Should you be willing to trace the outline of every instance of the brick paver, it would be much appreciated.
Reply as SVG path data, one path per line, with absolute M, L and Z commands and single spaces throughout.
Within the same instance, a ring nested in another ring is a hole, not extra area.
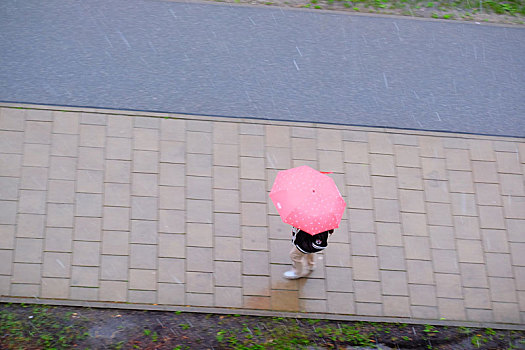
M 59 300 L 135 303 L 179 309 L 188 306 L 313 313 L 335 317 L 393 317 L 422 322 L 464 321 L 515 324 L 525 324 L 525 143 L 521 139 L 293 123 L 80 110 L 60 111 L 45 107 L 20 108 L 0 107 L 0 300 L 27 297 L 50 303 Z M 279 170 L 305 164 L 331 173 L 348 205 L 340 228 L 336 230 L 326 251 L 317 256 L 317 269 L 307 280 L 287 281 L 281 275 L 289 268 L 290 228 L 282 222 L 267 195 Z

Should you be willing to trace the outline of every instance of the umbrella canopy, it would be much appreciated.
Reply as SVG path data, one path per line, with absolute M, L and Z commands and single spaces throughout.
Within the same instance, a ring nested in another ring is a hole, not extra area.
M 282 171 L 278 173 L 270 193 L 270 197 L 281 217 L 284 222 L 300 229 L 312 235 L 338 227 L 342 217 L 346 204 L 333 180 L 328 176 L 308 166 L 301 166 L 294 168 Z

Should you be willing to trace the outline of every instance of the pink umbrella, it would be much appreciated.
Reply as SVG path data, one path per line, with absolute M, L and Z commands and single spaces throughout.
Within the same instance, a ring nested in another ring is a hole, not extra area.
M 282 171 L 278 173 L 269 195 L 277 209 L 283 222 L 298 228 L 312 235 L 338 227 L 342 217 L 346 204 L 333 180 L 328 176 L 308 166 L 302 166 Z

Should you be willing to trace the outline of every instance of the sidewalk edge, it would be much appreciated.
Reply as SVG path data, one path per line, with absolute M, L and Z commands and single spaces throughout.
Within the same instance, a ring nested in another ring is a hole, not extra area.
M 114 309 L 137 310 L 183 312 L 199 313 L 232 314 L 250 316 L 279 317 L 309 319 L 320 319 L 340 321 L 356 321 L 390 323 L 402 323 L 422 325 L 430 324 L 437 326 L 447 326 L 477 328 L 487 328 L 513 330 L 525 330 L 525 325 L 504 323 L 464 321 L 444 320 L 426 319 L 417 319 L 398 317 L 364 316 L 354 315 L 339 315 L 319 313 L 277 311 L 267 310 L 244 309 L 213 307 L 180 306 L 170 305 L 163 305 L 132 303 L 105 302 L 93 301 L 84 301 L 48 299 L 24 297 L 8 297 L 0 296 L 0 303 L 19 303 L 43 305 L 83 307 L 94 308 L 109 308 Z
M 525 137 L 501 135 L 481 134 L 462 132 L 446 131 L 424 130 L 405 128 L 343 124 L 303 121 L 274 120 L 244 117 L 212 115 L 203 115 L 188 113 L 143 111 L 119 109 L 83 107 L 35 104 L 8 102 L 0 101 L 0 108 L 13 108 L 37 110 L 46 110 L 66 112 L 87 113 L 92 113 L 112 115 L 132 116 L 163 118 L 173 118 L 191 120 L 216 121 L 239 123 L 286 126 L 297 127 L 304 127 L 328 129 L 341 129 L 354 131 L 377 132 L 381 132 L 393 134 L 406 134 L 426 136 L 474 139 L 503 140 L 508 141 L 525 142 Z

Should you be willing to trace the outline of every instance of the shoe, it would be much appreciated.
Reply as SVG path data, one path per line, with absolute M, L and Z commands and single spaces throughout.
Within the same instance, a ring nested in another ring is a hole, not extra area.
M 312 274 L 313 270 L 314 269 L 310 269 L 309 268 L 305 269 L 305 270 L 300 277 L 307 277 Z
M 291 270 L 290 271 L 286 271 L 283 276 L 284 278 L 292 280 L 297 279 L 303 277 L 301 276 L 296 274 L 295 271 Z

